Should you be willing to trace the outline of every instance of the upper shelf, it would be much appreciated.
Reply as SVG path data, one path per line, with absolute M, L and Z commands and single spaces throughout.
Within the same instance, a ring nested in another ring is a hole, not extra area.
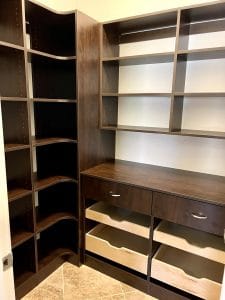
M 201 60 L 218 59 L 225 58 L 225 47 L 217 47 L 213 48 L 196 49 L 190 50 L 179 50 L 178 53 L 178 58 L 180 57 L 181 60 Z
M 148 133 L 167 134 L 181 136 L 186 136 L 199 137 L 210 138 L 225 139 L 225 132 L 213 131 L 195 130 L 187 129 L 183 129 L 175 131 L 170 131 L 169 128 L 153 127 L 134 126 L 122 125 L 112 126 L 106 125 L 100 126 L 102 127 L 100 128 L 104 130 L 119 131 L 142 132 Z
M 157 53 L 141 55 L 128 56 L 120 57 L 113 57 L 103 58 L 102 61 L 105 62 L 118 62 L 120 66 L 134 65 L 147 64 L 161 63 L 172 62 L 174 59 L 174 53 L 172 52 L 168 52 L 164 53 Z
M 169 93 L 112 93 L 108 92 L 108 93 L 106 92 L 105 94 L 105 92 L 101 94 L 103 98 L 104 97 L 164 97 L 162 96 L 167 97 L 169 97 L 173 94 Z
M 28 54 L 29 56 L 33 55 L 37 55 L 53 59 L 65 61 L 68 60 L 75 60 L 76 58 L 76 56 L 72 55 L 74 56 L 63 56 L 53 55 L 45 52 L 39 51 L 32 49 L 28 49 Z
M 62 14 L 53 12 L 42 7 L 30 1 L 26 1 L 26 25 L 27 33 L 30 34 L 30 48 L 34 50 L 50 54 L 54 56 L 58 56 L 69 57 L 76 55 L 75 52 L 75 13 Z

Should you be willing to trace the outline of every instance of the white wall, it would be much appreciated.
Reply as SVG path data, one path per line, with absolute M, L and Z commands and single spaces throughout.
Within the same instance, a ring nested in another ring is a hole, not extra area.
M 66 11 L 70 10 L 77 9 L 102 22 L 115 19 L 142 14 L 163 10 L 192 5 L 203 3 L 212 2 L 216 2 L 218 1 L 206 0 L 147 0 L 36 0 L 36 1 L 53 9 L 61 11 Z
M 39 3 L 54 10 L 59 11 L 69 11 L 73 10 L 77 8 L 76 1 L 78 0 L 33 0 L 33 2 Z
M 153 12 L 163 10 L 197 4 L 201 3 L 214 2 L 210 0 L 76 0 L 76 7 L 80 10 L 96 19 L 97 20 L 102 22 L 115 19 Z

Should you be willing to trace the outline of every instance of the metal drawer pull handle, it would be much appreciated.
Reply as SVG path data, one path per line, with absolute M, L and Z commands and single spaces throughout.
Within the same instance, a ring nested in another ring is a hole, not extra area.
M 204 220 L 208 218 L 208 217 L 200 212 L 201 213 L 191 213 L 191 215 L 193 218 L 200 219 Z
M 115 194 L 111 191 L 108 193 L 113 197 L 120 197 L 120 194 Z

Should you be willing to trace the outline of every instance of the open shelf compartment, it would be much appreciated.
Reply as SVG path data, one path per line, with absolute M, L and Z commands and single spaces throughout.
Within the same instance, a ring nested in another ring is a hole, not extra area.
M 32 54 L 30 60 L 32 68 L 33 94 L 34 99 L 35 98 L 60 99 L 67 99 L 76 100 L 76 62 L 73 60 L 67 60 L 63 61 L 37 55 Z
M 31 168 L 30 153 L 29 149 L 23 149 L 25 150 L 20 150 L 6 153 L 6 171 L 7 177 L 8 195 L 9 201 L 12 201 L 16 199 L 24 196 L 30 193 L 31 191 Z
M 33 212 L 32 195 L 30 195 L 22 198 L 16 201 L 10 202 L 9 205 L 10 224 L 11 236 L 12 247 L 14 248 L 19 245 L 21 244 L 33 236 L 34 228 Z
M 2 110 L 3 130 L 4 140 L 6 151 L 8 151 L 22 147 L 29 146 L 29 137 L 28 118 L 27 103 L 19 101 L 2 101 L 1 106 Z
M 67 219 L 69 220 L 62 220 L 38 234 L 37 236 L 38 256 L 38 266 L 40 270 L 52 261 L 62 256 L 67 257 L 78 253 L 78 226 L 76 221 Z
M 59 13 L 49 10 L 34 3 L 27 0 L 25 1 L 27 29 L 27 33 L 30 34 L 31 48 L 35 50 L 59 56 L 72 56 L 76 55 L 75 52 L 75 13 Z
M 76 140 L 77 138 L 77 125 L 76 118 L 77 114 L 76 109 L 76 104 L 64 103 L 51 103 L 35 102 L 34 105 L 35 130 L 36 142 L 44 142 L 48 143 L 48 137 L 49 139 L 49 143 L 53 142 L 52 138 L 58 138 Z
M 67 182 L 63 183 L 60 183 L 43 190 L 39 191 L 37 197 L 38 206 L 36 207 L 37 229 L 39 231 L 41 231 L 48 227 L 52 226 L 60 220 L 65 219 L 71 218 L 77 219 L 78 215 L 78 194 L 77 185 L 72 182 Z
M 0 86 L 1 96 L 6 97 L 26 97 L 26 85 L 25 70 L 24 51 L 20 50 L 14 49 L 0 45 Z
M 24 243 L 13 249 L 13 268 L 14 272 L 15 286 L 16 288 L 23 284 L 24 282 L 34 274 L 35 274 L 36 269 L 35 256 L 35 246 L 34 239 L 32 238 L 30 239 Z
M 67 178 L 76 179 L 78 175 L 77 172 L 77 148 L 76 144 L 66 143 L 59 143 L 57 144 L 48 145 L 36 148 L 37 168 L 37 181 L 49 178 L 53 176 L 62 176 Z
M 22 8 L 21 1 L 19 0 L 11 0 L 9 1 L 0 1 L 0 22 L 1 26 L 0 35 L 0 41 L 2 42 L 11 43 L 11 44 L 23 46 L 23 35 L 22 14 Z

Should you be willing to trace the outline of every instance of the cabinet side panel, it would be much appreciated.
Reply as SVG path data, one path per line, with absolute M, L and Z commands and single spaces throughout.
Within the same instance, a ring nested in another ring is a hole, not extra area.
M 77 36 L 77 88 L 78 110 L 78 129 L 79 151 L 80 171 L 95 165 L 109 159 L 114 158 L 115 148 L 115 133 L 111 132 L 104 132 L 99 130 L 99 58 L 100 52 L 99 48 L 100 42 L 100 26 L 96 21 L 77 11 L 76 38 Z

